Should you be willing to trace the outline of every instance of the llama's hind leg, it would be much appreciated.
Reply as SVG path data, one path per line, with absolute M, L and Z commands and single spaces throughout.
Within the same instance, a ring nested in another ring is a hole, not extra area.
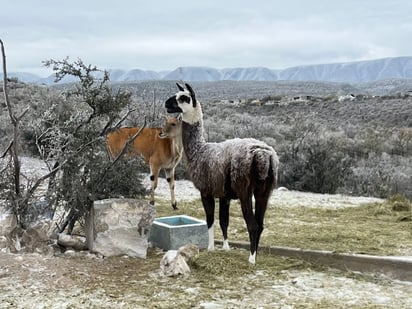
M 256 237 L 256 252 L 258 251 L 259 243 L 261 235 L 264 229 L 264 219 L 267 206 L 269 198 L 272 192 L 272 188 L 270 184 L 262 183 L 256 187 L 254 192 L 255 202 L 255 219 L 258 227 Z
M 229 250 L 229 244 L 227 232 L 229 223 L 229 212 L 230 200 L 224 198 L 220 198 L 219 201 L 219 221 L 223 236 L 223 244 L 222 249 L 225 250 Z
M 260 195 L 255 195 L 255 217 L 258 228 L 256 238 L 256 252 L 258 249 L 260 239 L 260 237 L 264 229 L 264 219 L 268 201 L 271 192 L 270 190 L 269 194 L 266 192 L 264 192 Z
M 209 241 L 208 246 L 208 250 L 213 252 L 214 248 L 214 220 L 215 204 L 214 197 L 212 196 L 206 196 L 202 195 L 201 197 L 203 206 L 205 211 L 208 230 Z
M 247 225 L 249 235 L 250 243 L 250 252 L 249 261 L 252 265 L 256 263 L 256 257 L 258 236 L 258 232 L 259 228 L 256 221 L 253 211 L 251 194 L 248 196 L 243 197 L 245 198 L 240 198 L 241 206 L 244 219 Z

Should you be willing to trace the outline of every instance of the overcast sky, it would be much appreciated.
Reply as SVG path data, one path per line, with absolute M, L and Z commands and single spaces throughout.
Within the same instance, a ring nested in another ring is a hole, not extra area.
M 49 0 L 1 0 L 0 13 L 0 37 L 3 41 L 6 49 L 8 72 L 30 72 L 45 76 L 53 73 L 42 66 L 42 61 L 50 59 L 60 60 L 68 56 L 73 60 L 80 58 L 86 63 L 95 65 L 102 69 L 119 69 L 172 70 L 180 66 L 209 66 L 217 68 L 249 67 L 264 66 L 275 70 L 299 65 L 354 61 L 412 55 L 412 0 L 250 0 L 161 1 L 151 0 L 100 0 L 96 1 L 78 0 L 63 1 Z

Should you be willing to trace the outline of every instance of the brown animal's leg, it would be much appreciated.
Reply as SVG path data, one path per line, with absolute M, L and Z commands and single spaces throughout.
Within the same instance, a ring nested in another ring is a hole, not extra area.
M 166 178 L 169 184 L 170 192 L 171 196 L 171 200 L 172 208 L 175 210 L 177 210 L 177 203 L 175 198 L 175 194 L 174 190 L 175 186 L 174 172 L 174 168 L 170 169 L 166 169 L 165 168 Z
M 210 251 L 214 250 L 214 220 L 215 204 L 214 197 L 209 195 L 207 196 L 201 195 L 202 202 L 205 212 L 206 216 L 206 220 L 208 228 L 209 241 L 208 250 Z
M 156 188 L 157 188 L 159 172 L 160 172 L 160 169 L 154 166 L 150 165 L 150 171 L 151 189 L 150 204 L 153 205 L 155 204 L 155 198 L 154 193 Z
M 219 221 L 223 236 L 223 247 L 221 247 L 225 250 L 229 250 L 229 244 L 228 240 L 227 231 L 229 223 L 229 212 L 230 200 L 225 198 L 220 198 L 219 201 Z

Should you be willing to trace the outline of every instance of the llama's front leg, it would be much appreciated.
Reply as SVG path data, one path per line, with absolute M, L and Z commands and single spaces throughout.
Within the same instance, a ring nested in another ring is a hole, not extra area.
M 214 197 L 212 196 L 206 196 L 202 195 L 201 197 L 206 216 L 206 221 L 207 223 L 209 240 L 208 249 L 210 251 L 214 250 L 214 220 L 215 204 Z
M 230 200 L 224 198 L 220 198 L 219 201 L 219 221 L 223 236 L 223 244 L 222 249 L 225 250 L 229 250 L 229 244 L 227 232 L 229 223 L 229 212 Z
M 175 190 L 174 192 L 175 185 L 174 172 L 174 168 L 170 168 L 172 169 L 165 169 L 166 177 L 167 181 L 169 184 L 170 191 L 171 197 L 171 204 L 173 209 L 175 210 L 179 209 L 177 207 L 177 203 L 175 197 Z

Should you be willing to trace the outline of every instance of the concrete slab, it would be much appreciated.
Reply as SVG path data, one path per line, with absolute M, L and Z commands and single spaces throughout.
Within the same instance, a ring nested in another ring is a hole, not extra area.
M 355 254 L 339 253 L 330 251 L 316 250 L 307 250 L 295 248 L 272 246 L 259 246 L 259 251 L 274 255 L 299 258 L 318 265 L 327 266 L 338 269 L 348 271 L 355 271 L 367 273 L 383 274 L 391 278 L 406 281 L 412 281 L 412 258 L 408 256 L 403 257 L 397 256 L 376 256 L 361 254 Z M 230 242 L 230 246 L 240 248 L 249 249 L 251 245 L 247 242 Z M 216 244 L 221 245 L 222 241 L 215 241 Z M 257 263 L 259 263 L 259 257 L 257 257 Z

